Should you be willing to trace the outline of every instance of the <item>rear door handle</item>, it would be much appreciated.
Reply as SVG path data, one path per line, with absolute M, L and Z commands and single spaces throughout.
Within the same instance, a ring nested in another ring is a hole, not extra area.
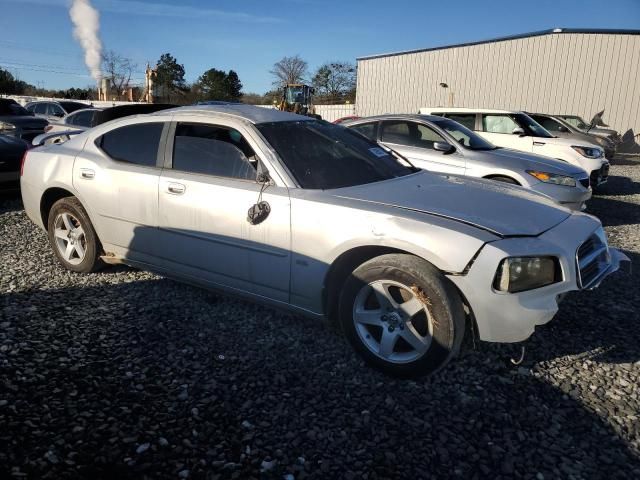
M 81 177 L 85 179 L 93 179 L 95 176 L 95 171 L 91 169 L 82 168 L 81 171 Z
M 167 189 L 169 193 L 177 195 L 180 195 L 184 193 L 186 189 L 185 185 L 177 183 L 169 183 Z

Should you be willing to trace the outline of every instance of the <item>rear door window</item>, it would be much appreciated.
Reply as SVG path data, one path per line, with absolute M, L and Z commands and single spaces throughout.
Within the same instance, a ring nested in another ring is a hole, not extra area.
M 257 174 L 257 157 L 254 151 L 242 134 L 234 129 L 226 127 L 206 124 L 192 123 L 179 123 L 176 128 L 173 152 L 172 168 L 176 170 L 227 178 L 255 181 Z
M 129 125 L 114 129 L 102 135 L 97 141 L 98 146 L 110 157 L 115 160 L 142 166 L 155 167 L 157 163 L 157 158 L 158 150 L 164 124 L 161 122 L 152 122 Z
M 509 116 L 505 114 L 482 114 L 482 122 L 483 130 L 488 133 L 493 133 L 512 134 L 514 129 L 520 126 Z
M 414 122 L 406 121 L 384 121 L 382 124 L 382 142 L 385 142 L 414 147 L 432 149 L 435 142 L 445 142 L 442 136 L 430 128 L 425 125 Z

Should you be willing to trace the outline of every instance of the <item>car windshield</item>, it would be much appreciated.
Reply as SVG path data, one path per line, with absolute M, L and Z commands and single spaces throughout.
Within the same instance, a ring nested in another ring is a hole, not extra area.
M 31 114 L 23 107 L 14 101 L 12 100 L 0 100 L 0 116 L 30 116 Z
M 343 127 L 322 121 L 310 120 L 303 121 L 262 123 L 256 126 L 268 142 L 275 150 L 301 187 L 307 189 L 332 189 L 377 182 L 413 173 L 415 168 L 404 165 L 393 155 L 361 135 Z
M 564 116 L 565 121 L 581 130 L 586 129 L 589 127 L 581 117 L 577 116 Z
M 456 142 L 465 148 L 472 150 L 493 150 L 497 148 L 496 146 L 464 126 L 454 121 L 444 118 L 443 119 L 433 120 L 433 123 L 445 131 L 456 140 Z
M 90 108 L 90 105 L 78 102 L 73 102 L 61 101 L 59 103 L 67 113 L 71 113 L 76 111 L 82 109 Z
M 527 134 L 537 137 L 548 138 L 554 138 L 547 130 L 526 114 L 513 114 L 512 116 L 518 125 L 524 129 Z

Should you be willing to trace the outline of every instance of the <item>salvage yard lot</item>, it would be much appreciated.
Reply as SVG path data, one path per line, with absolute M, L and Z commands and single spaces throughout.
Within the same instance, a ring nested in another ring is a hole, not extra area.
M 416 381 L 394 380 L 363 365 L 346 341 L 323 324 L 285 314 L 124 267 L 110 268 L 98 274 L 78 275 L 62 269 L 55 260 L 45 235 L 28 220 L 17 197 L 0 199 L 0 479 L 27 473 L 27 478 L 284 478 L 402 478 L 441 477 L 568 478 L 640 478 L 640 241 L 640 161 L 615 161 L 608 184 L 588 208 L 603 221 L 612 246 L 620 248 L 633 260 L 634 275 L 616 273 L 594 292 L 574 292 L 565 299 L 555 320 L 539 329 L 527 344 L 527 355 L 519 368 L 504 360 L 517 352 L 513 347 L 467 342 L 460 358 L 432 378 Z

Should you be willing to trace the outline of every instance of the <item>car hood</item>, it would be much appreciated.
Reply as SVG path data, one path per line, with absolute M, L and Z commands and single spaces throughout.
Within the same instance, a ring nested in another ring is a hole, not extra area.
M 560 223 L 570 216 L 571 212 L 544 195 L 519 187 L 488 180 L 450 175 L 442 175 L 424 171 L 382 182 L 338 189 L 325 192 L 337 197 L 414 211 L 451 219 L 480 228 L 500 236 L 537 236 Z
M 16 126 L 22 128 L 39 129 L 43 129 L 49 123 L 45 120 L 37 117 L 31 116 L 12 116 L 0 116 L 0 122 L 5 122 Z
M 498 148 L 494 150 L 480 151 L 473 151 L 473 158 L 481 160 L 496 166 L 501 166 L 512 169 L 529 170 L 534 170 L 561 175 L 572 176 L 586 173 L 581 167 L 573 165 L 563 161 L 540 155 L 504 148 Z
M 590 134 L 596 134 L 610 136 L 614 136 L 618 134 L 618 133 L 615 129 L 611 129 L 598 127 L 595 127 L 584 131 Z
M 584 140 L 572 138 L 567 138 L 555 137 L 549 138 L 533 137 L 533 143 L 537 142 L 544 143 L 552 145 L 557 145 L 570 147 L 575 145 L 587 147 L 592 148 L 602 148 L 596 144 L 594 140 L 588 139 L 589 140 Z
M 575 132 L 552 132 L 557 136 L 561 138 L 571 139 L 577 141 L 591 143 L 595 143 L 594 138 L 590 135 L 586 133 L 578 131 L 579 132 Z

